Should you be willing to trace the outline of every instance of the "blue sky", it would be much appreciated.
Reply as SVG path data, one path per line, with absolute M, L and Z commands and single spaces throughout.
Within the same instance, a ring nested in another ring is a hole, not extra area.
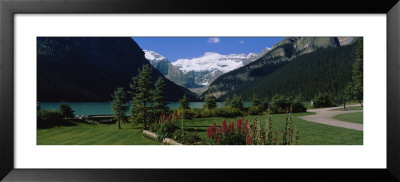
M 177 59 L 184 58 L 188 59 L 202 56 L 206 52 L 215 52 L 221 54 L 233 54 L 231 53 L 240 54 L 242 53 L 247 54 L 251 52 L 260 53 L 265 47 L 271 47 L 283 39 L 283 37 L 132 37 L 139 45 L 143 49 L 151 50 L 156 52 L 168 58 L 172 62 L 176 61 Z

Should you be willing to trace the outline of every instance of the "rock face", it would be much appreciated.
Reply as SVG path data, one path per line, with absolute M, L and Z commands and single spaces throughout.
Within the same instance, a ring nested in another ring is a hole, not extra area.
M 218 99 L 222 97 L 227 93 L 243 86 L 244 85 L 261 78 L 276 70 L 286 63 L 301 55 L 307 54 L 323 48 L 337 47 L 341 46 L 339 40 L 335 37 L 290 37 L 283 40 L 272 47 L 272 49 L 254 61 L 249 64 L 232 71 L 224 74 L 219 77 L 212 83 L 210 85 L 207 91 L 203 95 L 207 94 L 214 97 Z
M 178 68 L 171 64 L 171 62 L 165 57 L 160 54 L 150 50 L 144 50 L 146 59 L 149 61 L 152 66 L 162 73 L 165 77 L 179 85 L 189 88 L 195 87 L 193 88 L 200 87 L 200 86 L 195 83 L 193 78 L 191 78 L 187 76 Z
M 133 76 L 137 76 L 139 68 L 148 63 L 142 50 L 135 41 L 128 37 L 90 37 L 86 38 L 80 37 L 38 37 L 37 41 L 37 93 L 38 101 L 44 102 L 75 101 L 86 102 L 93 101 L 110 101 L 113 91 L 118 87 L 124 87 L 126 91 Z M 187 89 L 176 84 L 165 78 L 158 70 L 154 69 L 152 77 L 154 81 L 160 76 L 165 79 L 167 90 L 172 90 L 175 92 L 167 92 L 167 97 L 168 101 L 178 101 L 186 93 L 191 100 L 197 100 L 196 95 Z

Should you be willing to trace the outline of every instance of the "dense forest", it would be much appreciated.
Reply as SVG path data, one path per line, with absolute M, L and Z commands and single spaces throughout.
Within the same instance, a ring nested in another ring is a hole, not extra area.
M 318 93 L 328 93 L 335 97 L 342 94 L 345 86 L 352 80 L 352 65 L 355 59 L 355 44 L 350 45 L 334 48 L 329 48 L 321 49 L 311 53 L 300 56 L 288 62 L 283 62 L 277 65 L 273 64 L 270 65 L 271 69 L 270 73 L 260 79 L 255 80 L 239 87 L 220 98 L 222 100 L 228 96 L 230 97 L 234 94 L 241 95 L 246 101 L 255 93 L 260 97 L 266 97 L 270 98 L 276 94 L 281 94 L 289 96 L 295 96 L 300 95 L 305 99 L 311 99 Z M 274 70 L 272 68 L 280 67 Z

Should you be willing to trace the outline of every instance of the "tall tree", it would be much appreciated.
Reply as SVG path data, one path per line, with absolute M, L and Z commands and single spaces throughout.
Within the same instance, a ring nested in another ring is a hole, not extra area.
M 243 109 L 243 104 L 242 99 L 241 97 L 236 95 L 237 94 L 234 94 L 231 100 L 231 107 L 237 109 Z
M 132 89 L 133 97 L 132 101 L 131 120 L 135 120 L 134 121 L 143 123 L 143 129 L 147 129 L 147 125 L 151 124 L 150 123 L 149 110 L 148 104 L 150 104 L 152 100 L 153 87 L 152 78 L 152 69 L 149 65 L 145 64 L 139 72 L 138 76 L 133 78 L 132 79 L 132 83 L 131 81 L 130 88 Z
M 156 82 L 155 85 L 155 89 L 153 93 L 153 101 L 152 105 L 154 110 L 156 111 L 156 115 L 158 115 L 161 113 L 169 112 L 168 111 L 168 110 L 166 98 L 166 93 L 165 91 L 166 85 L 164 81 L 161 76 L 160 76 Z
M 62 116 L 64 119 L 65 121 L 67 118 L 71 118 L 74 117 L 74 110 L 72 110 L 72 109 L 69 104 L 68 104 L 65 102 L 61 102 L 59 106 L 59 111 L 61 112 Z
M 204 102 L 203 108 L 206 109 L 215 109 L 217 106 L 217 104 L 214 98 L 207 95 L 206 96 L 204 100 L 205 104 Z
M 231 99 L 228 97 L 227 97 L 224 102 L 224 107 L 226 108 L 230 108 L 231 106 Z
M 349 84 L 345 87 L 342 98 L 343 106 L 343 110 L 346 110 L 346 102 L 350 101 L 352 98 L 352 84 Z
M 126 121 L 127 119 L 125 115 L 125 114 L 129 108 L 127 101 L 128 101 L 125 93 L 123 88 L 121 87 L 120 87 L 115 90 L 113 95 L 112 96 L 113 100 L 112 101 L 112 110 L 114 113 L 113 115 L 115 120 L 118 122 L 118 128 L 121 129 L 121 121 Z
M 185 93 L 183 97 L 180 101 L 180 107 L 178 108 L 183 109 L 190 109 L 189 104 L 189 102 L 186 94 Z
M 360 38 L 357 43 L 356 50 L 356 59 L 353 65 L 352 76 L 353 85 L 353 89 L 352 89 L 354 97 L 358 100 L 362 107 L 363 93 L 363 38 Z

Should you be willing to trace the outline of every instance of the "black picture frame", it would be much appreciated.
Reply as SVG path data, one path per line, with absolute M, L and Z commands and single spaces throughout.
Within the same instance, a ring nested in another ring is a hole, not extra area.
M 166 1 L 156 0 L 28 0 L 0 0 L 0 120 L 0 179 L 7 181 L 157 181 L 161 180 L 180 181 L 218 181 L 230 178 L 247 181 L 257 179 L 288 181 L 359 181 L 363 180 L 384 181 L 400 181 L 400 124 L 399 99 L 398 94 L 400 90 L 399 82 L 400 74 L 400 44 L 399 30 L 400 4 L 398 0 L 378 1 L 344 0 L 327 1 L 315 0 L 305 0 L 301 1 L 285 0 L 274 1 L 250 0 L 243 1 L 237 0 L 195 0 L 191 1 L 181 0 L 172 0 Z M 110 169 L 14 169 L 14 162 L 14 18 L 14 14 L 30 14 L 33 13 L 67 13 L 71 14 L 106 13 L 237 13 L 313 13 L 317 16 L 321 13 L 378 13 L 387 15 L 387 169 L 381 169 L 237 169 Z

